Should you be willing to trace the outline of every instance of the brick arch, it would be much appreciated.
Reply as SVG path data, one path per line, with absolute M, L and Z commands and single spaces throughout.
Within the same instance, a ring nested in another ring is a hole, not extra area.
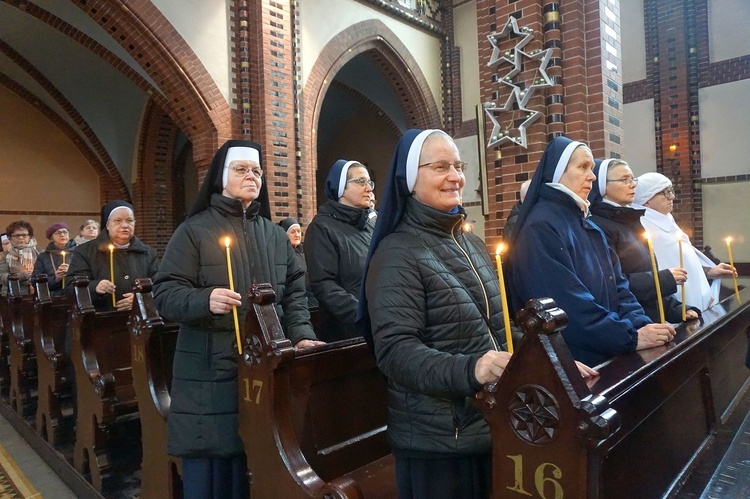
M 437 104 L 425 77 L 416 61 L 402 41 L 381 20 L 366 20 L 348 27 L 328 42 L 319 55 L 310 73 L 302 94 L 304 96 L 301 109 L 302 156 L 309 159 L 301 164 L 302 190 L 312 193 L 311 199 L 315 199 L 315 172 L 317 168 L 317 156 L 314 131 L 317 127 L 324 98 L 337 73 L 356 56 L 364 54 L 388 81 L 399 100 L 409 126 L 416 128 L 443 128 Z M 309 204 L 309 212 L 304 214 L 311 217 L 313 206 Z

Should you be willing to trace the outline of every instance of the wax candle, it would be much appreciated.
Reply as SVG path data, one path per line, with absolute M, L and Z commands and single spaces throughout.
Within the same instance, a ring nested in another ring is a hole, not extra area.
M 66 253 L 65 251 L 61 251 L 62 261 L 63 266 L 66 262 Z M 63 275 L 62 280 L 62 287 L 64 290 L 65 286 L 65 275 Z
M 652 241 L 649 234 L 645 232 L 645 238 L 646 236 L 652 266 L 652 270 L 654 278 L 656 292 L 659 312 L 660 321 L 663 325 L 666 322 L 665 319 L 663 303 L 659 279 L 658 274 L 658 270 L 653 249 Z
M 115 281 L 114 276 L 114 265 L 113 261 L 114 249 L 115 249 L 114 245 L 110 244 L 109 246 L 110 258 L 110 280 L 114 286 Z M 116 309 L 116 291 L 112 293 L 112 304 Z
M 686 321 L 686 313 L 685 290 L 685 281 L 681 285 L 681 300 L 682 304 L 681 309 L 681 319 L 683 322 Z M 679 267 L 683 269 L 683 260 L 682 241 L 681 232 L 678 236 L 679 261 Z
M 726 242 L 729 259 L 730 266 L 734 269 L 733 255 L 732 257 L 731 245 L 732 237 L 726 237 Z M 738 303 L 741 303 L 738 286 L 737 277 L 733 274 L 733 280 L 735 291 L 735 295 Z
M 513 346 L 507 297 L 502 266 L 501 254 L 504 250 L 504 246 L 501 242 L 497 249 L 495 258 L 499 284 L 501 301 L 506 339 L 508 352 L 512 354 L 513 352 Z
M 230 245 L 231 239 L 227 236 L 224 240 L 226 251 L 227 267 L 228 271 L 229 285 L 230 291 L 234 291 L 233 274 L 231 264 L 231 260 Z M 240 332 L 238 317 L 236 306 L 232 306 L 232 310 L 235 330 L 238 352 L 241 356 L 242 350 Z

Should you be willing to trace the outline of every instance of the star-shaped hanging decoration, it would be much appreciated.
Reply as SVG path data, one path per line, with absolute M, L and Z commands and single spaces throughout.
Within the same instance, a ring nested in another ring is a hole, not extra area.
M 527 27 L 519 29 L 517 21 L 513 16 L 508 16 L 510 17 L 501 31 L 488 35 L 488 39 L 493 47 L 493 51 L 487 66 L 492 66 L 503 60 L 514 64 L 515 54 L 511 55 L 513 53 L 506 51 L 503 55 L 497 44 L 498 40 L 512 33 L 524 37 L 515 45 L 515 49 L 521 49 L 533 39 L 533 30 Z
M 542 113 L 534 110 L 525 108 L 522 103 L 523 97 L 523 92 L 516 87 L 510 94 L 504 105 L 500 107 L 496 107 L 494 103 L 485 103 L 484 107 L 487 115 L 493 124 L 493 126 L 488 143 L 488 147 L 509 142 L 527 148 L 527 128 L 541 117 Z M 502 112 L 513 112 L 518 111 L 525 114 L 525 119 L 517 126 L 512 128 L 518 130 L 520 136 L 515 136 L 510 133 L 511 127 L 503 128 L 495 117 L 495 113 Z M 518 109 L 514 111 L 513 107 L 514 103 L 518 103 Z
M 553 83 L 546 70 L 551 58 L 552 53 L 552 49 L 546 49 L 544 50 L 532 51 L 531 53 L 527 53 L 521 50 L 517 50 L 518 54 L 516 58 L 520 60 L 522 55 L 529 59 L 539 60 L 538 77 L 535 75 L 531 85 L 529 85 L 522 96 L 521 105 L 525 106 L 531 98 L 536 89 L 552 86 Z

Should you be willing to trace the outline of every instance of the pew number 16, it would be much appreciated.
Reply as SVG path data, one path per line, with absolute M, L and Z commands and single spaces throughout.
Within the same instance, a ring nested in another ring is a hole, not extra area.
M 564 495 L 562 486 L 558 480 L 562 478 L 562 472 L 559 467 L 552 463 L 546 463 L 539 465 L 536 469 L 534 475 L 534 483 L 537 492 L 542 499 L 563 499 Z M 524 489 L 523 480 L 523 455 L 508 455 L 507 457 L 514 462 L 514 485 L 506 487 L 509 490 L 527 496 L 534 496 Z M 553 495 L 546 495 L 545 490 L 548 485 L 552 486 Z M 552 476 L 544 476 L 550 474 Z
M 261 393 L 263 385 L 263 381 L 253 379 L 251 385 L 251 380 L 248 378 L 243 378 L 245 390 L 244 400 L 248 402 L 254 401 L 256 404 L 260 404 Z M 253 400 L 252 396 L 253 392 L 255 395 Z

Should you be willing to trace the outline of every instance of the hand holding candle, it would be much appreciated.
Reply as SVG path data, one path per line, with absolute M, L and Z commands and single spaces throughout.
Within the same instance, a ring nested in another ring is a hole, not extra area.
M 115 283 L 114 274 L 114 267 L 113 258 L 115 246 L 112 244 L 109 245 L 110 259 L 110 280 L 114 286 Z M 116 294 L 115 296 L 116 291 L 113 291 L 112 296 L 112 304 L 115 309 L 116 307 Z
M 729 262 L 730 266 L 734 269 L 734 264 L 731 246 L 732 237 L 728 237 L 725 239 L 729 258 Z M 738 286 L 737 277 L 733 271 L 733 282 L 735 290 L 735 295 L 738 303 L 741 303 L 741 299 L 740 299 Z
M 231 260 L 230 245 L 231 239 L 227 236 L 224 240 L 226 251 L 227 266 L 228 270 L 229 285 L 230 291 L 234 291 L 233 274 L 231 264 Z M 236 306 L 232 306 L 232 310 L 235 330 L 238 352 L 241 356 L 242 350 L 239 324 L 237 310 Z
M 62 260 L 62 264 L 65 265 L 66 261 L 66 253 L 65 251 L 61 251 Z M 63 275 L 62 280 L 62 287 L 64 290 L 65 286 L 65 275 Z
M 654 278 L 656 292 L 659 312 L 660 321 L 661 325 L 666 323 L 665 318 L 664 309 L 660 285 L 657 266 L 653 249 L 652 241 L 647 231 L 644 234 L 647 240 L 648 247 L 652 266 L 652 270 Z
M 496 266 L 500 290 L 501 303 L 503 314 L 504 325 L 508 352 L 512 354 L 513 352 L 513 347 L 507 297 L 504 280 L 504 276 L 502 266 L 501 254 L 505 248 L 504 244 L 500 243 L 497 249 L 495 258 L 496 260 Z

